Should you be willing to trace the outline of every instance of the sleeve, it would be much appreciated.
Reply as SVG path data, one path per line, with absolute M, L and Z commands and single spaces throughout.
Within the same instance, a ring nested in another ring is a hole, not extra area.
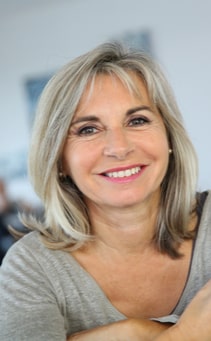
M 9 250 L 4 260 L 0 269 L 0 340 L 9 341 L 13 340 L 20 341 L 61 341 L 66 340 L 66 335 L 64 319 L 59 307 L 55 291 L 49 280 L 45 270 L 36 259 L 36 252 L 32 253 L 32 251 L 24 246 L 24 243 L 16 242 Z

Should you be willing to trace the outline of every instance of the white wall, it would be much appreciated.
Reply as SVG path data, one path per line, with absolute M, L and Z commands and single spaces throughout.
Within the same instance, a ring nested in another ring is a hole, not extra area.
M 211 187 L 211 161 L 209 148 L 211 144 L 210 118 L 211 110 L 210 88 L 211 66 L 211 4 L 210 0 L 83 0 L 69 0 L 49 1 L 43 0 L 28 4 L 19 11 L 7 12 L 0 8 L 0 139 L 0 157 L 6 153 L 12 153 L 28 146 L 30 131 L 28 123 L 28 111 L 24 86 L 24 80 L 30 76 L 34 76 L 54 70 L 79 54 L 84 52 L 101 42 L 125 32 L 149 28 L 152 32 L 154 48 L 157 58 L 162 65 L 173 87 L 188 129 L 199 156 L 200 166 L 199 188 Z

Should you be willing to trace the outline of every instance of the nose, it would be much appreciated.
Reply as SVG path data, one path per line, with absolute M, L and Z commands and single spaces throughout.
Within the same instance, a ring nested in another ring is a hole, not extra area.
M 107 156 L 114 157 L 120 160 L 124 160 L 134 149 L 133 144 L 129 137 L 127 135 L 123 128 L 119 129 L 115 129 L 108 131 L 107 132 L 106 141 L 104 151 L 104 155 Z

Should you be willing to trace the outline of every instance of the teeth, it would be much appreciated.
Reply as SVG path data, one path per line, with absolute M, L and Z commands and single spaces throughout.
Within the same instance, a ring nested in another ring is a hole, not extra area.
M 135 167 L 133 168 L 116 172 L 112 172 L 106 173 L 106 176 L 115 178 L 119 178 L 128 177 L 135 174 L 139 173 L 141 169 L 141 167 Z

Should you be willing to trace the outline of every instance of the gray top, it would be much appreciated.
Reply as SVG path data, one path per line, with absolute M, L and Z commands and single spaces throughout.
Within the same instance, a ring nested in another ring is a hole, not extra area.
M 9 250 L 0 269 L 0 341 L 15 341 L 61 341 L 66 340 L 66 336 L 75 332 L 106 324 L 127 318 L 113 306 L 96 282 L 79 264 L 71 255 L 63 251 L 47 249 L 40 240 L 38 232 L 31 232 L 13 245 Z M 159 320 L 175 322 L 195 293 L 207 282 L 211 276 L 211 193 L 210 191 L 204 205 L 193 253 L 188 279 L 182 295 L 176 307 L 170 316 L 161 318 Z

